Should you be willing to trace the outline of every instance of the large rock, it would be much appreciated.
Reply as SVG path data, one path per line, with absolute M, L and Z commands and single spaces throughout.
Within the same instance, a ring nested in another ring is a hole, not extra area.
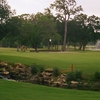
M 20 63 L 10 64 L 6 62 L 0 62 L 0 75 L 4 76 L 5 78 L 9 78 L 17 80 L 25 80 L 29 79 L 31 75 L 31 72 L 30 69 L 31 71 L 30 67 L 25 66 L 25 65 Z
M 51 85 L 53 81 L 52 76 L 53 75 L 52 72 L 53 74 L 52 70 L 46 69 L 46 70 L 39 74 L 34 76 L 33 76 L 32 80 L 34 84 L 35 83 L 46 85 Z
M 67 86 L 66 79 L 66 74 L 61 74 L 57 79 L 52 85 L 52 86 L 61 87 L 66 87 Z

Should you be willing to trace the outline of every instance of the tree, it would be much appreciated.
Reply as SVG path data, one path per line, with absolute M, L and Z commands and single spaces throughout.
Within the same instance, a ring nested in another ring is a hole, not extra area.
M 15 12 L 16 11 L 12 11 L 10 6 L 8 4 L 6 0 L 0 0 L 0 39 L 1 39 L 5 36 L 6 32 L 4 31 L 6 31 L 5 26 L 8 19 L 10 19 Z
M 22 22 L 21 30 L 20 34 L 21 33 L 20 35 L 21 39 L 21 44 L 25 45 L 29 45 L 33 47 L 37 53 L 38 50 L 37 49 L 39 45 L 41 42 L 42 38 L 40 32 L 39 25 L 37 24 L 40 16 L 42 16 L 42 14 L 38 13 L 39 14 L 34 15 L 36 14 L 29 15 L 31 14 L 23 14 L 20 16 L 18 17 L 21 18 Z
M 35 25 L 30 24 L 31 29 L 30 29 L 29 33 L 30 32 L 28 36 L 30 40 L 29 41 L 30 45 L 31 43 L 36 52 L 38 52 L 38 47 L 40 44 L 42 40 L 42 36 L 40 35 L 42 35 L 39 29 L 39 27 L 36 23 Z
M 42 34 L 43 42 L 47 47 L 48 45 L 48 49 L 50 49 L 50 41 L 49 40 L 53 38 L 53 36 L 56 32 L 56 27 L 53 19 L 51 18 L 47 18 L 49 17 L 45 15 L 41 17 L 38 22 L 39 29 L 41 34 Z
M 0 24 L 4 23 L 11 17 L 13 13 L 12 13 L 11 9 L 6 0 L 0 0 Z
M 30 44 L 31 44 L 33 48 L 35 48 L 36 53 L 38 50 L 37 50 L 39 45 L 42 43 L 46 44 L 47 43 L 48 45 L 48 40 L 53 37 L 52 36 L 55 32 L 56 34 L 55 28 L 55 24 L 53 20 L 54 19 L 49 18 L 49 17 L 42 13 L 36 13 L 38 14 L 27 15 L 29 14 L 24 14 L 19 17 L 23 18 L 24 21 L 22 22 L 24 22 L 22 26 L 21 37 L 23 37 L 24 41 L 26 41 Z
M 15 17 L 10 18 L 6 23 L 5 27 L 7 35 L 4 36 L 7 38 L 8 38 L 9 42 L 11 45 L 12 46 L 14 46 L 14 43 L 17 42 L 18 42 L 19 45 L 19 40 L 21 43 L 20 34 L 21 34 L 22 22 L 23 22 L 22 19 L 17 16 L 13 16 Z
M 67 42 L 69 47 L 70 45 L 74 46 L 74 48 L 75 50 L 77 45 L 78 45 L 80 37 L 80 24 L 76 21 L 73 19 L 69 21 L 68 24 L 68 31 Z
M 64 37 L 62 50 L 65 51 L 66 49 L 66 44 L 67 30 L 67 24 L 69 20 L 71 15 L 74 15 L 79 12 L 83 10 L 81 6 L 76 6 L 76 1 L 74 0 L 54 0 L 56 1 L 52 4 L 51 5 L 52 10 L 54 7 L 55 9 L 58 13 L 57 15 L 61 17 L 61 19 L 63 19 L 65 23 L 65 28 Z
M 61 35 L 57 33 L 55 33 L 52 38 L 52 45 L 56 46 L 55 47 L 55 50 L 58 50 L 58 47 L 61 41 Z
M 88 26 L 93 30 L 93 34 L 91 38 L 93 42 L 96 42 L 99 38 L 100 40 L 100 18 L 94 15 L 90 16 L 88 18 Z
M 61 43 L 59 44 L 62 44 L 64 35 L 63 32 L 64 34 L 64 22 L 57 19 L 56 20 L 56 25 L 57 33 L 60 34 L 61 38 Z
M 74 19 L 78 24 L 78 32 L 79 30 L 78 34 L 79 36 L 78 37 L 79 39 L 78 40 L 80 47 L 79 49 L 81 50 L 85 50 L 86 45 L 90 42 L 96 42 L 97 38 L 98 40 L 98 35 L 97 34 L 99 33 L 100 23 L 99 25 L 100 21 L 100 18 L 99 18 L 95 16 L 91 16 L 89 17 L 85 14 L 80 14 L 76 16 L 75 15 Z
M 79 33 L 78 31 L 79 34 L 78 39 L 79 37 L 78 42 L 79 40 L 79 46 L 80 44 L 79 50 L 83 49 L 84 51 L 85 49 L 85 47 L 90 40 L 90 37 L 91 33 L 88 26 L 88 18 L 86 14 L 81 14 L 77 15 L 73 18 L 80 24 L 78 25 L 79 29 Z

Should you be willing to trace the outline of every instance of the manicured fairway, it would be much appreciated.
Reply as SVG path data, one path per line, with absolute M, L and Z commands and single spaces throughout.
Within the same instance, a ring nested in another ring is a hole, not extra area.
M 37 53 L 33 52 L 26 51 L 28 52 L 17 52 L 16 49 L 2 48 L 0 48 L 0 60 L 14 62 L 20 62 L 25 64 L 30 65 L 34 63 L 38 64 L 43 65 L 46 67 L 50 67 L 49 68 L 53 67 L 57 67 L 62 70 L 70 70 L 72 64 L 74 64 L 74 69 L 77 70 L 82 70 L 82 71 L 90 73 L 96 71 L 100 71 L 100 51 L 84 51 L 86 52 L 80 51 L 74 51 L 58 52 L 41 52 Z
M 87 91 L 73 90 L 63 89 L 51 87 L 48 87 L 39 85 L 29 84 L 27 83 L 13 82 L 8 81 L 0 80 L 0 100 L 100 100 L 100 94 L 99 92 Z
M 41 52 L 37 53 L 33 52 L 26 51 L 28 52 L 17 52 L 16 49 L 12 48 L 0 48 L 0 60 L 12 62 L 18 62 L 30 65 L 33 63 L 39 64 L 49 68 L 53 67 L 57 67 L 61 69 L 62 70 L 68 70 L 70 69 L 72 64 L 74 64 L 75 71 L 76 70 L 81 70 L 84 72 L 91 73 L 96 71 L 100 71 L 100 52 L 98 51 L 87 51 L 83 52 L 77 51 L 68 51 L 64 53 L 62 52 Z M 65 89 L 50 87 L 43 86 L 39 85 L 24 83 L 1 80 L 0 78 L 0 100 L 100 100 L 100 93 L 98 92 L 91 91 L 87 91 L 73 90 Z

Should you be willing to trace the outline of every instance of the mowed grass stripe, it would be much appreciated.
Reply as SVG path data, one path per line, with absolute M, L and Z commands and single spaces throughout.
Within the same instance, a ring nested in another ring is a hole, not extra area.
M 87 72 L 89 72 L 100 71 L 100 52 L 87 51 L 83 52 L 76 51 L 70 52 L 69 51 L 64 53 L 62 52 L 57 53 L 55 52 L 56 53 L 46 52 L 41 52 L 37 53 L 33 52 L 17 52 L 16 49 L 3 49 L 2 51 L 1 49 L 0 56 L 0 60 L 8 61 L 13 62 L 20 62 L 28 65 L 32 65 L 34 63 L 41 65 L 45 66 L 43 67 L 48 67 L 52 68 L 57 67 L 62 70 L 66 70 L 70 69 L 72 64 L 74 64 L 74 69 L 77 70 L 81 70 Z
M 99 92 L 89 91 L 72 90 L 67 89 L 63 89 L 59 88 L 49 87 L 38 85 L 26 83 L 15 82 L 0 80 L 0 100 L 99 100 L 100 98 Z

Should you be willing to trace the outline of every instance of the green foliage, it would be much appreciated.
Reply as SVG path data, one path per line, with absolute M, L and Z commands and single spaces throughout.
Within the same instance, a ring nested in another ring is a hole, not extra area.
M 45 69 L 45 67 L 41 65 L 36 66 L 38 67 L 39 74 L 40 73 L 42 73 Z
M 96 71 L 94 74 L 93 79 L 95 81 L 100 81 L 100 72 Z
M 8 5 L 7 0 L 1 0 L 0 3 L 0 24 L 4 23 L 10 18 L 12 14 L 11 7 Z
M 66 28 L 67 24 L 68 20 L 69 22 L 70 16 L 70 15 L 74 15 L 79 12 L 83 10 L 81 6 L 77 6 L 76 1 L 74 0 L 66 0 L 68 1 L 64 0 L 55 0 L 55 1 L 52 5 L 51 3 L 51 7 L 52 9 L 56 9 L 56 11 L 58 16 L 56 17 L 59 18 L 61 21 L 62 23 L 62 16 L 64 18 L 63 22 L 65 22 L 65 32 L 62 34 L 64 34 L 63 45 L 62 50 L 65 51 L 66 49 L 66 38 L 67 34 L 66 36 L 67 32 L 67 26 Z
M 35 47 L 35 51 L 38 52 L 38 46 L 39 48 L 42 42 L 44 44 L 42 45 L 48 46 L 48 49 L 50 49 L 50 45 L 55 45 L 55 49 L 58 49 L 58 45 L 61 44 L 62 44 L 62 40 L 64 37 L 63 46 L 62 48 L 64 52 L 66 49 L 66 40 L 69 46 L 70 44 L 76 48 L 76 46 L 79 46 L 79 49 L 85 50 L 85 48 L 89 41 L 90 42 L 95 42 L 100 38 L 100 34 L 96 34 L 94 33 L 99 33 L 100 25 L 97 23 L 100 23 L 100 18 L 93 15 L 94 16 L 87 17 L 87 15 L 85 14 L 81 14 L 76 16 L 71 20 L 69 20 L 70 16 L 70 15 L 74 15 L 74 14 L 79 12 L 82 11 L 82 7 L 76 5 L 76 1 L 74 0 L 68 0 L 66 3 L 66 0 L 55 0 L 55 1 L 52 5 L 51 3 L 51 8 L 56 8 L 57 14 L 58 16 L 55 17 L 51 12 L 51 9 L 49 8 L 45 9 L 48 11 L 44 13 L 30 14 L 23 14 L 19 16 L 13 16 L 12 18 L 12 13 L 11 9 L 6 0 L 2 0 L 0 3 L 0 38 L 2 42 L 2 46 L 5 47 L 11 47 L 20 46 L 21 44 L 33 47 L 34 49 Z M 62 20 L 62 16 L 65 17 L 66 20 Z M 49 39 L 52 39 L 52 42 L 50 43 L 49 44 Z M 66 27 L 68 23 L 68 29 Z M 64 24 L 65 26 L 65 31 L 64 28 Z M 66 24 L 63 23 L 66 22 Z M 67 33 L 67 38 L 66 36 Z
M 78 71 L 80 70 L 76 71 L 75 72 L 75 80 L 82 80 L 83 79 L 82 74 L 83 74 L 82 71 Z
M 45 68 L 43 66 L 39 65 L 38 65 L 34 63 L 35 64 L 31 65 L 31 72 L 33 75 L 39 73 L 43 72 Z
M 55 67 L 53 70 L 53 75 L 55 76 L 59 76 L 60 73 L 59 68 Z
M 2 38 L 5 37 L 7 35 L 6 24 L 7 20 L 8 22 L 8 18 L 9 20 L 13 14 L 13 13 L 11 9 L 11 8 L 7 2 L 7 0 L 0 0 L 0 39 L 4 39 Z
M 83 79 L 82 75 L 82 71 L 77 71 L 73 72 L 69 72 L 67 75 L 67 81 L 79 81 Z
M 33 64 L 31 67 L 31 73 L 34 74 L 32 75 L 37 74 L 38 70 L 37 66 L 35 65 L 37 64 Z
M 75 80 L 74 72 L 69 72 L 67 75 L 67 81 L 70 81 Z

